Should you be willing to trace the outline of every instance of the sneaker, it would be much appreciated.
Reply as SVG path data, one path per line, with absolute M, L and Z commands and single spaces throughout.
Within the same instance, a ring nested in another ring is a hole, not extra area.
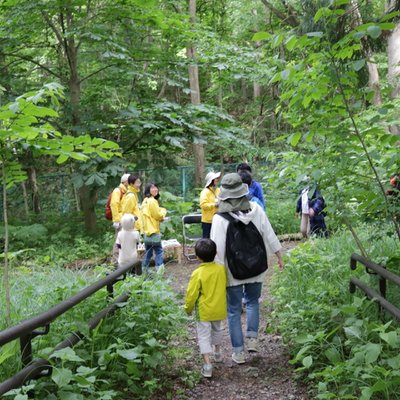
M 246 363 L 245 362 L 245 354 L 242 350 L 242 352 L 234 353 L 232 355 L 232 359 L 235 363 L 240 364 Z
M 259 347 L 258 340 L 259 339 L 255 338 L 249 337 L 251 338 L 247 338 L 247 350 L 250 352 L 257 352 L 259 351 Z
M 201 370 L 201 371 L 202 376 L 209 378 L 213 377 L 212 376 L 212 364 L 204 364 Z
M 214 352 L 213 355 L 214 361 L 217 363 L 219 363 L 223 361 L 223 358 L 221 352 Z

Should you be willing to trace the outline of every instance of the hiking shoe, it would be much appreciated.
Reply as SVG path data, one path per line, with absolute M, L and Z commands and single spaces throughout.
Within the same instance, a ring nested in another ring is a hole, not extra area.
M 232 359 L 235 363 L 240 364 L 246 363 L 245 362 L 245 354 L 242 350 L 242 352 L 234 353 L 232 355 Z
M 213 355 L 214 361 L 217 363 L 219 363 L 223 361 L 223 358 L 221 352 L 214 352 Z
M 259 347 L 258 340 L 259 339 L 250 337 L 251 338 L 247 338 L 247 350 L 250 352 L 259 352 Z
M 211 378 L 212 376 L 212 364 L 204 364 L 201 370 L 201 375 L 207 378 Z

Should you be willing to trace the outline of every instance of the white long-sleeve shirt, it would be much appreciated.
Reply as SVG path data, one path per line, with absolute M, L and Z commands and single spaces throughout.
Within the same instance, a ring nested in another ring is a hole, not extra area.
M 266 272 L 264 272 L 254 277 L 243 280 L 235 279 L 230 272 L 225 254 L 226 246 L 226 237 L 229 221 L 217 214 L 213 216 L 210 238 L 217 244 L 217 254 L 214 261 L 223 265 L 224 265 L 227 271 L 228 279 L 228 286 L 236 286 L 247 283 L 263 282 Z M 232 216 L 247 224 L 251 221 L 262 235 L 268 256 L 279 251 L 282 247 L 263 209 L 257 204 L 251 201 L 251 211 L 247 213 L 240 212 L 237 214 L 231 213 Z

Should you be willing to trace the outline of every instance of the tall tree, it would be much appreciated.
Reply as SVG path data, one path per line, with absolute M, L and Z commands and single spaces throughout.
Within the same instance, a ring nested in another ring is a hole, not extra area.
M 196 48 L 194 43 L 190 43 L 186 50 L 189 61 L 189 75 L 191 104 L 196 105 L 201 105 L 199 77 L 198 66 L 196 63 Z M 204 144 L 195 141 L 193 145 L 195 161 L 195 178 L 197 187 L 201 187 L 204 179 L 204 170 L 205 166 L 204 155 Z M 196 0 L 189 0 L 189 13 L 193 32 L 195 30 L 196 20 Z

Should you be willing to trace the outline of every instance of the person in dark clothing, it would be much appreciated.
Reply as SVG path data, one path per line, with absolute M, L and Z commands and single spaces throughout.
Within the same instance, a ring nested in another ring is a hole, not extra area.
M 297 216 L 301 215 L 301 225 L 300 230 L 304 237 L 309 237 L 310 235 L 314 235 L 322 237 L 328 237 L 328 231 L 325 222 L 325 214 L 323 210 L 325 207 L 325 202 L 321 193 L 316 186 L 306 186 L 300 193 L 296 207 L 296 214 Z
M 263 190 L 260 183 L 252 179 L 250 184 L 249 187 L 249 197 L 253 198 L 255 197 L 260 200 L 259 201 L 262 208 L 265 209 L 265 202 L 264 197 Z M 252 174 L 252 170 L 251 166 L 247 163 L 241 163 L 237 165 L 237 173 L 239 174 L 244 171 L 246 171 Z

